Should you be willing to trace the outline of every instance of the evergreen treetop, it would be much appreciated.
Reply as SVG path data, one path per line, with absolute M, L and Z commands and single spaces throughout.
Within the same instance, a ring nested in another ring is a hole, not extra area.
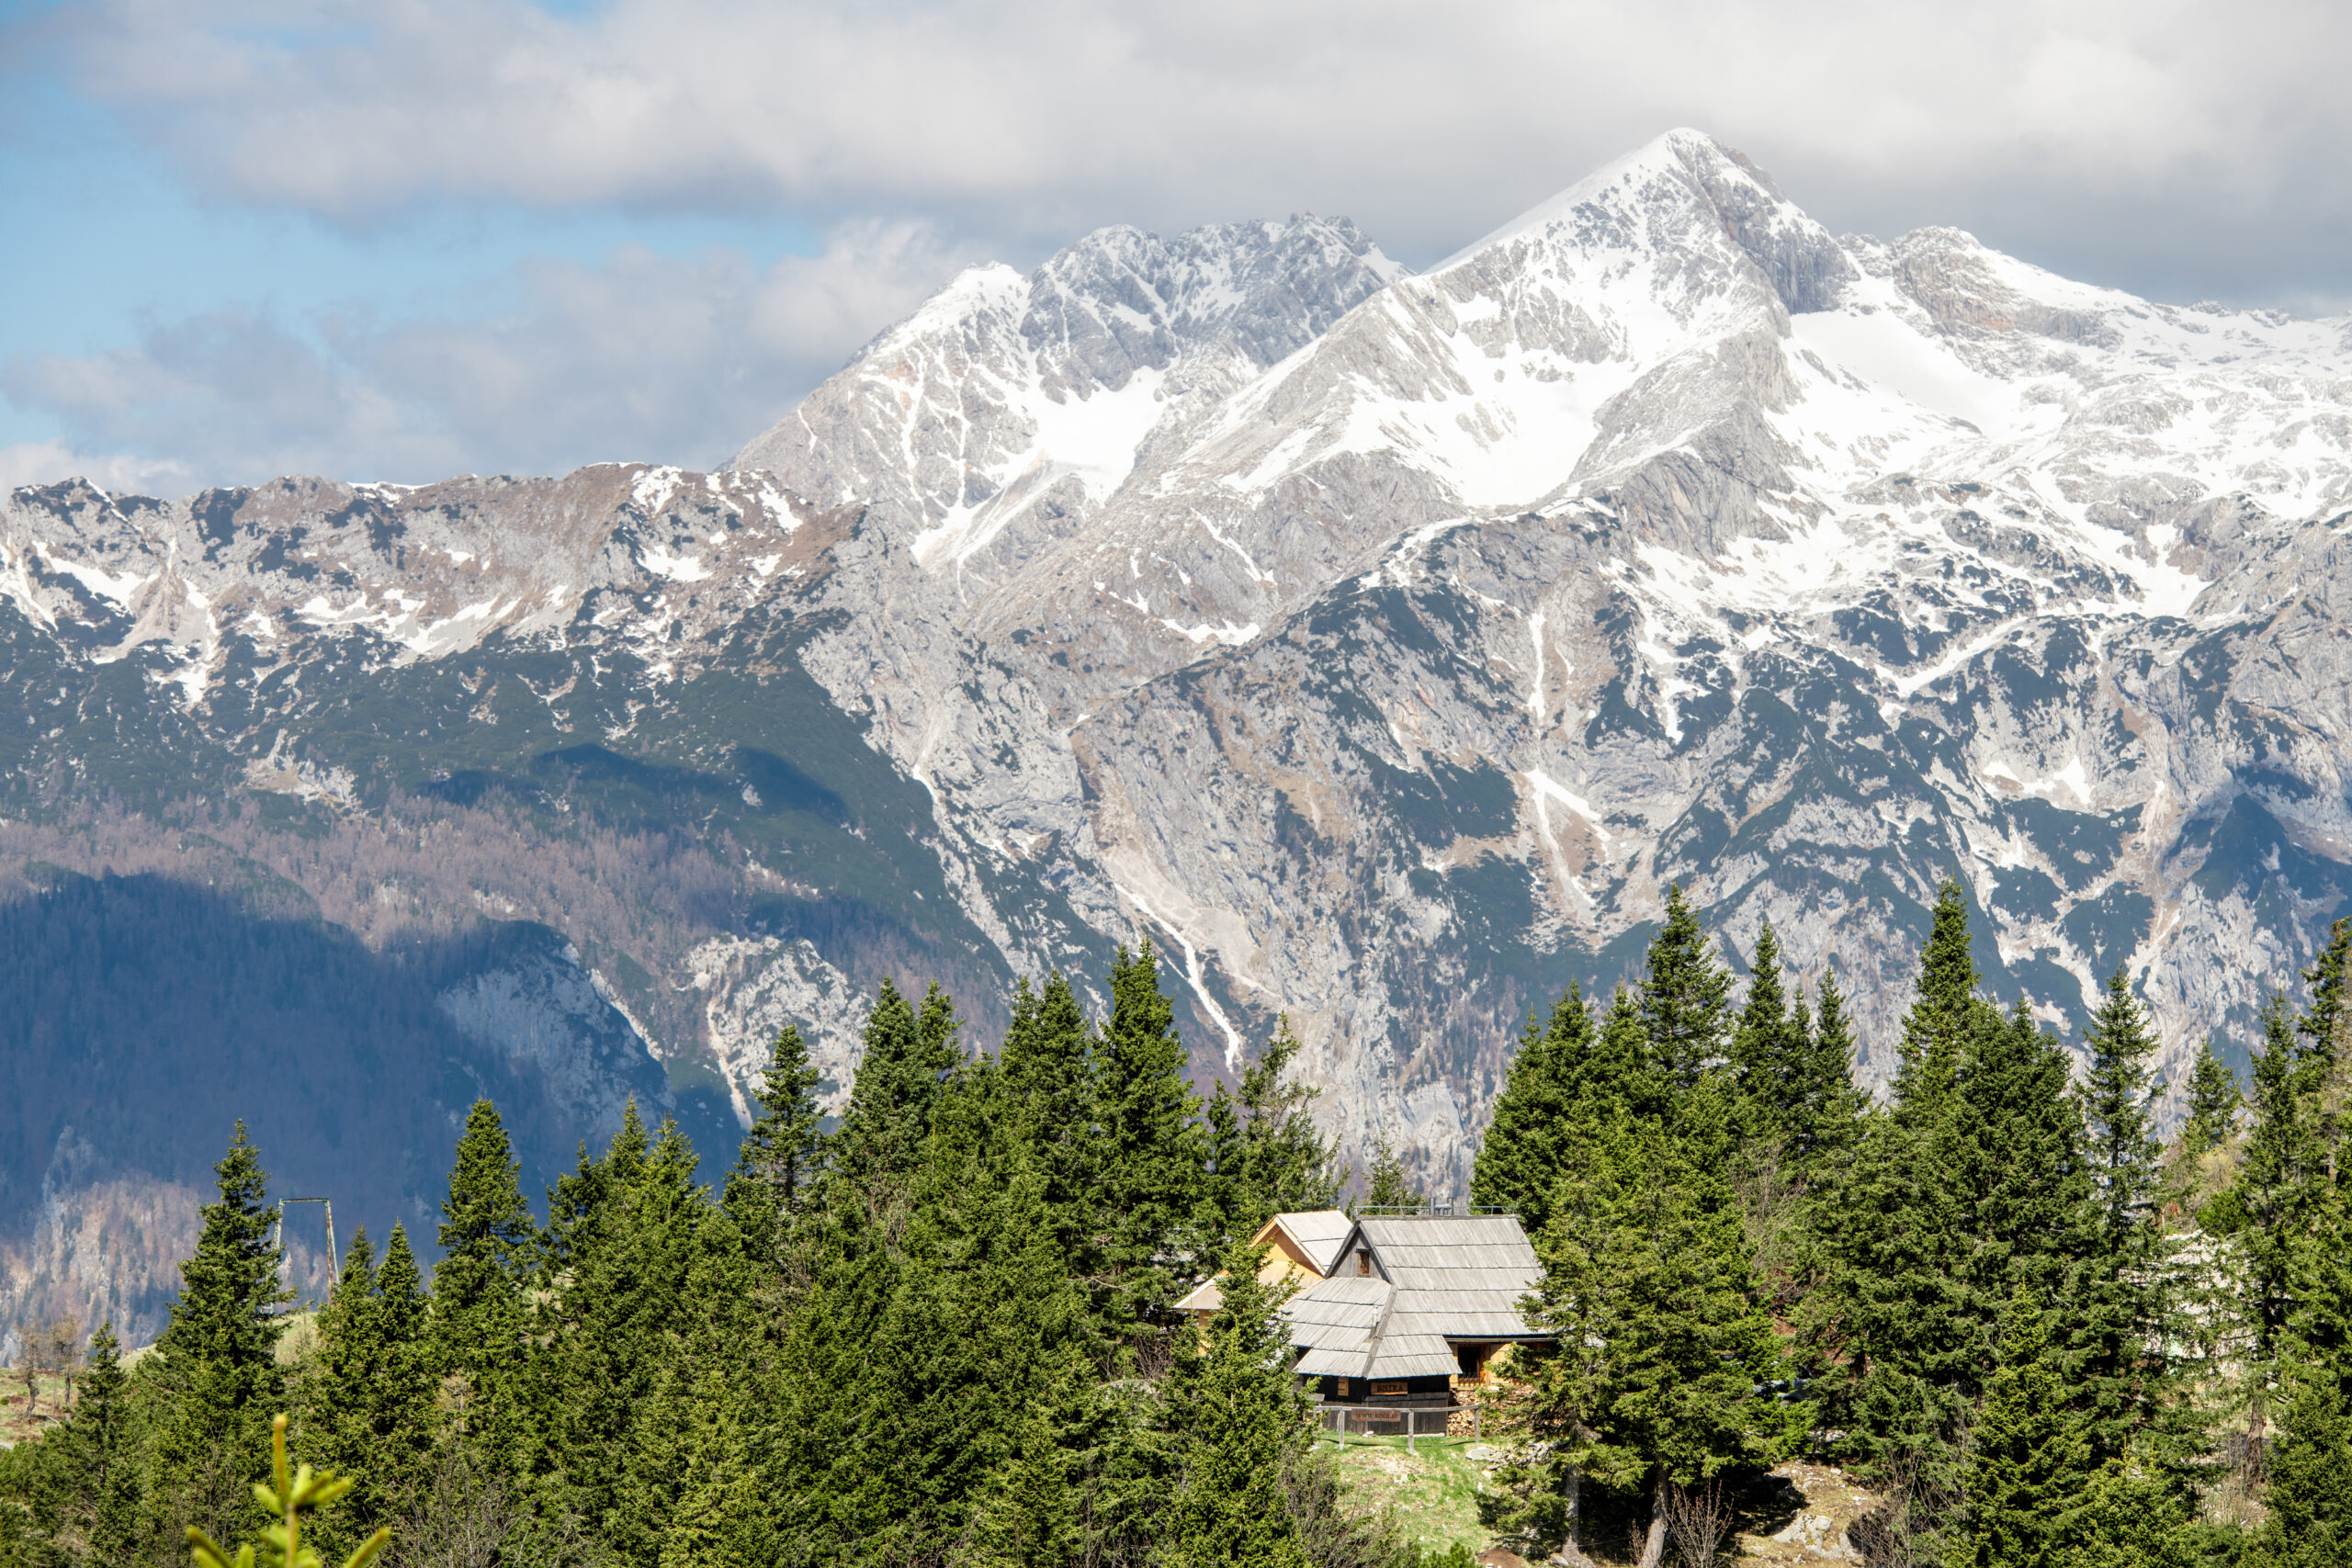
M 1214 1127 L 1222 1117 L 1231 1129 L 1219 1148 L 1215 1179 L 1227 1236 L 1246 1239 L 1275 1213 L 1331 1208 L 1345 1179 L 1336 1161 L 1334 1145 L 1317 1131 L 1307 1110 L 1318 1094 L 1315 1088 L 1283 1078 L 1302 1047 L 1284 1017 L 1261 1058 L 1243 1066 L 1238 1094 L 1228 1099 L 1220 1084 L 1209 1121 Z
M 1645 971 L 1638 988 L 1638 1000 L 1654 1059 L 1673 1083 L 1688 1086 L 1724 1059 L 1730 1025 L 1729 974 L 1714 958 L 1708 939 L 1679 885 L 1668 887 L 1664 925 L 1648 948 Z
M 1306 1568 L 1308 1561 L 1290 1515 L 1283 1483 L 1305 1426 L 1305 1399 L 1287 1370 L 1289 1346 L 1271 1291 L 1259 1278 L 1263 1250 L 1238 1244 L 1224 1254 L 1224 1298 L 1206 1330 L 1204 1352 L 1185 1376 L 1178 1396 L 1182 1477 L 1172 1499 L 1167 1560 L 1177 1568 Z
M 1947 878 L 1939 887 L 1929 934 L 1924 946 L 1915 1001 L 1905 1020 L 1894 1094 L 1897 1112 L 1919 1123 L 1934 1120 L 1951 1093 L 1976 1019 L 1975 996 L 1977 974 L 1973 959 L 1964 888 L 1956 879 Z
M 1789 1135 L 1788 1112 L 1794 1075 L 1793 1022 L 1783 981 L 1779 942 L 1769 921 L 1761 922 L 1751 961 L 1747 994 L 1731 1040 L 1730 1061 L 1734 1085 L 1751 1124 L 1749 1134 L 1777 1142 Z
M 1655 1121 L 1609 1125 L 1587 1115 L 1567 1150 L 1550 1222 L 1537 1247 L 1544 1268 L 1529 1316 L 1555 1335 L 1555 1353 L 1534 1363 L 1528 1383 L 1532 1427 L 1594 1482 L 1649 1498 L 1652 1562 L 1663 1538 L 1667 1488 L 1701 1483 L 1736 1465 L 1771 1462 L 1790 1437 L 1790 1415 L 1760 1391 L 1776 1377 L 1781 1361 L 1770 1322 L 1752 1294 L 1750 1251 L 1724 1183 L 1679 1135 Z
M 796 1025 L 786 1024 L 774 1042 L 754 1101 L 758 1109 L 726 1181 L 725 1202 L 740 1231 L 757 1247 L 773 1248 L 777 1226 L 808 1202 L 821 1168 L 826 1139 L 821 1130 L 822 1112 L 813 1094 L 821 1076 L 809 1063 L 807 1048 Z
M 2233 1134 L 2245 1099 L 2236 1076 L 2218 1056 L 2209 1037 L 2202 1042 L 2189 1084 L 2188 1101 L 2181 1134 L 2184 1147 L 2192 1158 L 2225 1144 Z
M 202 1209 L 202 1229 L 194 1255 L 182 1265 L 183 1288 L 171 1304 L 169 1321 L 157 1344 L 176 1407 L 165 1440 L 177 1458 L 199 1463 L 209 1445 L 253 1448 L 283 1390 L 275 1348 L 286 1325 L 275 1313 L 293 1296 L 279 1281 L 285 1256 L 271 1236 L 277 1211 L 267 1202 L 266 1178 L 243 1121 L 237 1122 L 228 1151 L 215 1168 L 218 1197 Z
M 1597 1037 L 1593 1018 L 1579 986 L 1573 984 L 1544 1021 L 1530 1016 L 1492 1111 L 1489 1124 L 1475 1159 L 1471 1186 L 1472 1204 L 1517 1213 L 1529 1235 L 1539 1235 L 1548 1215 L 1550 1190 L 1557 1179 L 1567 1119 L 1593 1089 L 1593 1050 Z
M 2115 1251 L 2128 1231 L 2153 1224 L 2162 1148 L 2154 1134 L 2155 1104 L 2165 1086 L 2152 1079 L 2150 1066 L 2159 1044 L 2138 1001 L 2131 993 L 2124 970 L 2120 967 L 2110 978 L 2101 1005 L 2089 1024 L 2086 1044 L 2087 1066 L 2079 1099 L 2088 1134 L 2091 1163 L 2101 1202 L 2105 1247 Z
M 2095 1232 L 2073 1294 L 2074 1339 L 2082 1356 L 2073 1380 L 2095 1461 L 2121 1460 L 2134 1438 L 2166 1406 L 2165 1382 L 2172 1375 L 2166 1346 L 2179 1338 L 2170 1331 L 2166 1245 L 2156 1223 L 2162 1181 L 2161 1149 L 2154 1132 L 2155 1106 L 2165 1086 L 2151 1079 L 2148 1065 L 2158 1044 L 2119 968 L 2089 1028 L 2087 1070 L 2078 1096 L 2087 1134 Z
M 876 1004 L 865 1029 L 858 1069 L 834 1144 L 837 1170 L 869 1192 L 907 1179 L 920 1157 L 920 1149 L 940 1087 L 957 1061 L 955 1009 L 938 985 L 930 986 L 919 1014 L 887 976 L 880 983 Z
M 489 1435 L 503 1453 L 517 1440 L 522 1416 L 515 1381 L 524 1357 L 526 1285 L 539 1251 L 531 1212 L 519 1188 L 520 1168 L 494 1105 L 479 1099 L 471 1108 L 455 1153 L 438 1236 L 444 1254 L 434 1273 L 429 1339 L 434 1371 L 458 1379 L 469 1427 Z
M 1190 1275 L 1202 1270 L 1193 1222 L 1204 1187 L 1204 1148 L 1196 1119 L 1201 1106 L 1185 1076 L 1186 1049 L 1173 1024 L 1173 1009 L 1159 988 L 1158 956 L 1148 938 L 1133 953 L 1122 947 L 1114 958 L 1111 976 L 1112 1010 L 1100 1032 L 1099 1102 L 1102 1141 L 1099 1196 L 1109 1238 L 1106 1263 L 1115 1285 L 1112 1310 L 1114 1337 L 1160 1313 L 1177 1293 L 1174 1269 Z
M 1361 1205 L 1368 1209 L 1419 1209 L 1423 1201 L 1421 1191 L 1413 1185 L 1391 1140 L 1384 1136 L 1374 1141 L 1373 1164 Z

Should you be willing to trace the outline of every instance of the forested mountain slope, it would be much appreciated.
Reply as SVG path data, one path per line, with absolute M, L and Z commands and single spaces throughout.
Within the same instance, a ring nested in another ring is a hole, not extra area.
M 148 1010 L 59 1015 L 29 974 L 0 998 L 38 1056 L 0 1160 L 11 1291 L 96 1274 L 62 1239 L 109 1204 L 94 1172 L 193 1190 L 201 1164 L 92 1123 L 52 1056 L 106 1059 L 92 1033 L 204 1008 L 245 1037 L 256 957 L 299 930 L 362 1020 L 319 1049 L 385 1055 L 389 1096 L 434 1062 L 545 1086 L 549 1145 L 609 1127 L 627 1092 L 738 1116 L 768 1038 L 797 1021 L 837 1087 L 876 980 L 935 976 L 974 999 L 1054 965 L 1101 974 L 1112 942 L 1155 934 L 1186 981 L 1190 1032 L 1235 1065 L 1286 1010 L 1348 1147 L 1395 1137 L 1436 1191 L 1458 1190 L 1518 1021 L 1572 978 L 1613 982 L 1681 882 L 1738 965 L 1768 918 L 1804 983 L 1834 969 L 1852 998 L 1866 1076 L 1883 1083 L 1935 882 L 1955 873 L 1978 913 L 1987 985 L 2070 1031 L 2119 965 L 2152 1004 L 2175 1081 L 2207 1031 L 2241 1062 L 2259 996 L 2290 979 L 2346 878 L 2344 527 L 2352 521 L 2352 323 L 2152 303 L 2049 275 L 1945 229 L 1882 241 L 1830 235 L 1736 152 L 1674 131 L 1415 277 L 1336 220 L 1092 234 L 1032 274 L 967 273 L 711 476 L 620 463 L 550 479 L 467 478 L 417 489 L 300 479 L 164 502 L 71 484 L 14 492 L 0 512 L 0 869 L 38 929 L 207 890 L 206 943 L 132 942 Z M 357 1210 L 414 1213 L 423 1189 L 377 1156 L 348 1167 Z

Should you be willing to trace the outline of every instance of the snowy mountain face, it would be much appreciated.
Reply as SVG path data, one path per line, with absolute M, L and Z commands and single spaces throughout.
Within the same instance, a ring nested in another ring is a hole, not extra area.
M 2242 1058 L 2258 998 L 2290 980 L 2346 891 L 2350 604 L 2338 563 L 2352 520 L 2352 322 L 2156 304 L 2048 275 L 1946 229 L 1881 241 L 1829 235 L 1736 152 L 1678 130 L 1413 277 L 1342 221 L 1227 225 L 1170 239 L 1103 230 L 1035 270 L 968 272 L 710 476 L 613 465 L 551 480 L 466 479 L 414 491 L 295 480 L 164 503 L 69 486 L 16 492 L 0 519 L 1 649 L 27 722 L 0 716 L 10 847 L 22 861 L 187 877 L 225 852 L 306 890 L 324 919 L 379 947 L 462 911 L 550 927 L 684 1096 L 718 1095 L 739 1112 L 772 1029 L 798 1021 L 844 1082 L 860 996 L 880 974 L 946 976 L 984 1036 L 1012 977 L 1058 964 L 1095 976 L 1111 942 L 1151 934 L 1172 957 L 1204 1066 L 1229 1066 L 1286 1010 L 1352 1147 L 1385 1133 L 1416 1152 L 1435 1190 L 1457 1190 L 1521 1019 L 1576 979 L 1610 985 L 1634 966 L 1670 881 L 1689 887 L 1738 966 L 1768 919 L 1807 986 L 1833 966 L 1860 1013 L 1871 1077 L 1884 1080 L 1934 882 L 1957 874 L 1975 898 L 1989 983 L 2073 1034 L 2097 986 L 2124 966 L 2157 1011 L 2173 1066 L 2209 1031 Z M 569 1024 L 526 1030 L 514 1002 L 502 1026 L 546 1066 Z M 38 1187 L 49 1145 L 0 1156 Z M 576 1071 L 550 1102 L 607 1105 Z

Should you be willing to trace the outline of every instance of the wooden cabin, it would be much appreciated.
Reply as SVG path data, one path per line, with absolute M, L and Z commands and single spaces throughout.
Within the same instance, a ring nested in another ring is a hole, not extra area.
M 1347 1214 L 1337 1210 L 1277 1213 L 1251 1237 L 1252 1244 L 1268 1248 L 1258 1277 L 1269 1286 L 1310 1285 L 1329 1273 L 1354 1225 Z M 1216 1277 L 1196 1287 L 1175 1304 L 1181 1310 L 1191 1312 L 1203 1329 L 1224 1303 Z
M 1533 1289 L 1541 1271 L 1531 1244 L 1514 1215 L 1421 1214 L 1363 1217 L 1349 1226 L 1324 1277 L 1292 1297 L 1283 1307 L 1298 1356 L 1294 1368 L 1325 1404 L 1450 1405 L 1457 1388 L 1486 1382 L 1491 1359 L 1507 1346 L 1550 1341 L 1521 1317 L 1518 1303 Z

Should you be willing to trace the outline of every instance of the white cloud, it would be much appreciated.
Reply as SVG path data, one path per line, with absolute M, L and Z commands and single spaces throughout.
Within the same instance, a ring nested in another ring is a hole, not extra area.
M 250 483 L 284 472 L 419 482 L 459 471 L 560 471 L 588 461 L 639 457 L 707 466 L 719 461 L 842 362 L 879 326 L 906 312 L 950 276 L 962 255 L 923 224 L 858 222 L 840 226 L 818 256 L 784 258 L 763 269 L 739 252 L 718 251 L 686 261 L 624 246 L 598 266 L 539 260 L 520 269 L 517 308 L 490 320 L 377 319 L 350 310 L 294 328 L 241 309 L 148 327 L 136 345 L 86 356 L 20 355 L 0 376 L 8 396 L 65 426 L 73 440 L 21 448 L 24 472 L 55 479 L 81 452 L 138 451 L 147 478 Z
M 21 486 L 44 486 L 78 476 L 113 493 L 176 494 L 195 489 L 189 472 L 175 463 L 119 455 L 96 455 L 78 452 L 61 441 L 21 442 L 0 448 L 0 495 Z
M 2352 225 L 2352 101 L 2335 79 L 2352 47 L 2352 12 L 2290 0 L 1788 1 L 1766 7 L 1743 0 L 1131 0 L 1108 7 L 1026 0 L 617 0 L 562 17 L 524 0 L 83 0 L 0 30 L 0 81 L 47 72 L 115 110 L 209 197 L 312 213 L 364 231 L 391 232 L 413 208 L 832 214 L 825 253 L 763 266 L 738 252 L 682 259 L 624 247 L 597 265 L 537 261 L 514 277 L 514 307 L 481 320 L 343 312 L 290 323 L 243 305 L 147 326 L 133 345 L 97 355 L 16 357 L 0 388 L 64 433 L 18 462 L 109 453 L 208 481 L 300 471 L 420 480 L 459 470 L 548 471 L 610 457 L 713 463 L 773 419 L 861 343 L 987 247 L 1022 261 L 1114 220 L 1159 229 L 1308 209 L 1352 216 L 1394 255 L 1433 259 L 1673 124 L 1698 124 L 1754 155 L 1825 222 L 1883 232 L 1949 222 L 2063 272 L 2163 297 L 2336 309 L 2347 301 L 2342 236 Z
M 1136 0 L 1113 7 L 1035 0 L 910 0 L 848 6 L 799 0 L 620 0 L 564 18 L 518 0 L 339 0 L 292 7 L 268 0 L 96 0 L 56 19 L 85 89 L 116 103 L 212 191 L 364 222 L 418 200 L 935 211 L 996 231 L 1058 239 L 1113 218 L 1165 227 L 1308 208 L 1351 213 L 1393 248 L 1433 254 L 1674 123 L 1696 123 L 1744 146 L 1791 182 L 1842 191 L 1867 217 L 1872 194 L 2019 190 L 2049 223 L 2064 223 L 2084 190 L 2169 203 L 2188 189 L 2242 214 L 2347 209 L 2339 150 L 2352 136 L 2352 100 L 2339 90 L 2352 12 L 2288 0 L 2223 5 L 2188 0 L 1784 1 L 1505 0 L 1472 6 L 1422 0 Z

